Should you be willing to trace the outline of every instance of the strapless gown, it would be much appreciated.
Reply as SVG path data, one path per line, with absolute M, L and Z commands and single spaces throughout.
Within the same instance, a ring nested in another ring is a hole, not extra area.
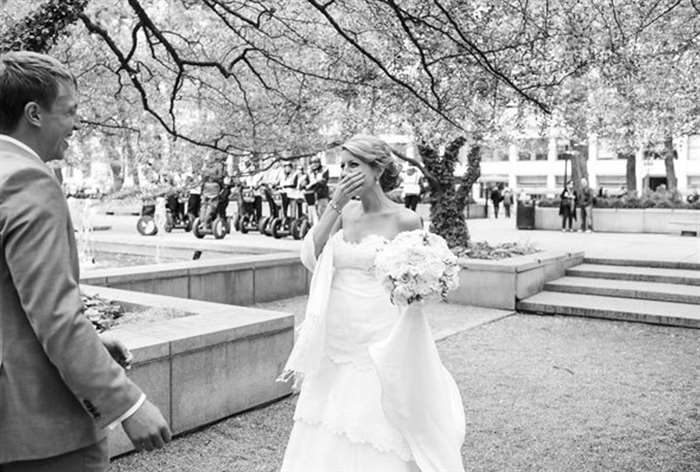
M 409 447 L 402 435 L 387 419 L 382 408 L 380 381 L 369 354 L 369 346 L 386 338 L 400 315 L 398 309 L 390 303 L 388 295 L 370 271 L 378 247 L 386 241 L 380 236 L 371 235 L 358 243 L 344 241 L 341 231 L 329 240 L 327 244 L 334 244 L 333 263 L 335 268 L 327 310 L 325 355 L 317 372 L 304 380 L 295 411 L 293 428 L 283 461 L 281 472 L 419 472 Z

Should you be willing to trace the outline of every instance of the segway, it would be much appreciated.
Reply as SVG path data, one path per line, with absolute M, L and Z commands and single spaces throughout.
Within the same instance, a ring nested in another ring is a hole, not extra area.
M 312 225 L 312 221 L 310 213 L 311 211 L 315 211 L 315 193 L 311 192 L 303 192 L 303 198 L 299 200 L 306 206 L 306 211 L 301 211 L 301 215 L 297 215 L 296 219 L 292 225 L 291 229 L 291 233 L 294 239 L 299 240 L 304 238 L 309 231 Z M 294 211 L 299 212 L 299 207 L 298 203 Z
M 218 209 L 221 193 L 219 184 L 215 182 L 207 182 L 203 187 L 201 196 L 202 200 L 198 217 L 194 219 L 192 226 L 192 231 L 196 238 L 200 239 L 204 238 L 207 234 L 213 234 L 216 239 L 221 239 L 225 237 L 226 233 L 226 222 L 220 217 Z
M 270 213 L 274 216 L 271 216 L 265 230 L 265 234 L 276 238 L 280 238 L 289 234 L 289 220 L 284 213 L 284 208 L 283 204 L 284 198 L 281 192 L 277 191 L 272 193 L 272 198 L 275 207 L 275 211 Z M 277 231 L 280 235 L 275 235 Z
M 166 215 L 164 227 L 164 230 L 169 233 L 174 229 L 184 229 L 186 233 L 192 229 L 192 220 L 189 214 L 185 211 L 187 199 L 184 194 L 176 192 L 170 192 L 166 198 Z
M 240 193 L 241 211 L 239 211 L 234 222 L 234 229 L 244 234 L 248 233 L 250 231 L 258 231 L 258 222 L 255 201 L 255 191 L 251 188 L 247 187 L 241 189 Z
M 155 215 L 155 198 L 151 196 L 143 197 L 142 202 L 142 206 L 139 219 L 136 226 L 139 233 L 144 236 L 152 236 L 157 234 L 158 230 L 154 217 Z
M 281 205 L 281 197 L 276 198 L 267 185 L 263 185 L 262 187 L 266 202 L 267 202 L 269 210 L 269 216 L 261 218 L 258 224 L 258 229 L 260 233 L 268 236 L 272 236 L 270 224 L 274 218 L 278 217 L 278 209 Z

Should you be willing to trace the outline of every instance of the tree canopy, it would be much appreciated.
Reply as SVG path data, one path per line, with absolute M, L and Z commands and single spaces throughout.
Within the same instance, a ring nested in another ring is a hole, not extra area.
M 618 148 L 696 128 L 698 113 L 698 6 L 694 0 L 643 0 L 638 2 L 518 0 L 462 2 L 458 0 L 283 0 L 49 0 L 36 7 L 6 4 L 0 50 L 26 48 L 51 52 L 70 64 L 77 74 L 83 95 L 85 123 L 105 136 L 115 137 L 135 155 L 226 155 L 241 159 L 291 159 L 311 155 L 358 131 L 408 133 L 425 142 L 443 144 L 464 133 L 503 134 L 505 116 L 509 117 L 508 129 L 517 129 L 521 119 L 542 114 L 542 124 L 562 126 L 574 137 L 594 133 L 613 138 Z

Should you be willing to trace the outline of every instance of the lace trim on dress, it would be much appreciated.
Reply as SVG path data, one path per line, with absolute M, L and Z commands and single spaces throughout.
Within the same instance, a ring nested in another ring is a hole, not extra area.
M 363 437 L 359 434 L 348 430 L 335 427 L 322 420 L 316 420 L 304 417 L 300 415 L 294 415 L 294 422 L 301 422 L 313 427 L 318 427 L 326 430 L 331 434 L 344 437 L 350 442 L 356 444 L 360 444 L 370 446 L 378 451 L 382 453 L 387 453 L 396 454 L 402 460 L 406 462 L 412 461 L 413 457 L 410 450 L 404 442 L 390 441 L 388 437 L 384 442 L 395 442 L 389 446 L 382 446 L 380 441 L 378 441 Z
M 382 242 L 386 242 L 389 240 L 382 235 L 371 233 L 373 234 L 368 234 L 363 237 L 358 241 L 349 241 L 345 239 L 343 230 L 342 228 L 337 232 L 342 234 L 338 239 L 343 243 L 347 245 L 354 246 L 359 246 L 363 244 L 369 240 L 376 239 L 380 240 Z

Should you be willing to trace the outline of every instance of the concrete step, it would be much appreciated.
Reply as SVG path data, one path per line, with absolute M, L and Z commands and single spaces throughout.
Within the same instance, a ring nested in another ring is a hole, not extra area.
M 700 270 L 700 262 L 679 261 L 661 260 L 635 260 L 629 259 L 603 258 L 585 257 L 583 263 L 587 264 L 606 265 L 624 266 L 645 267 L 693 270 Z
M 544 290 L 554 292 L 560 292 L 640 299 L 693 304 L 700 305 L 700 290 L 700 286 L 665 283 L 622 280 L 567 276 L 544 284 Z
M 700 271 L 684 269 L 676 269 L 644 267 L 590 264 L 585 263 L 565 270 L 567 276 L 640 281 L 691 285 L 700 286 Z
M 656 324 L 700 329 L 700 310 L 697 305 L 691 304 L 591 295 L 545 291 L 518 302 L 517 311 L 541 314 L 579 316 Z

